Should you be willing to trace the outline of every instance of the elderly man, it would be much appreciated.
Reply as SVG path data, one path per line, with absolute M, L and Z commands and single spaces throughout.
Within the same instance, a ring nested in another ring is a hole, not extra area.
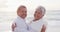
M 24 6 L 22 5 L 18 8 L 17 13 L 18 17 L 16 18 L 12 24 L 12 31 L 15 32 L 28 32 L 29 28 L 27 24 L 26 25 L 26 20 L 25 19 L 27 15 L 27 8 Z

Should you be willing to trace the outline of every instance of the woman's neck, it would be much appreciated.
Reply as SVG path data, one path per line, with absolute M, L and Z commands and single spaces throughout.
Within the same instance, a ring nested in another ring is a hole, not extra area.
M 36 21 L 40 19 L 35 19 L 32 21 Z
M 33 21 L 36 21 L 42 19 L 42 17 L 38 19 L 34 19 Z

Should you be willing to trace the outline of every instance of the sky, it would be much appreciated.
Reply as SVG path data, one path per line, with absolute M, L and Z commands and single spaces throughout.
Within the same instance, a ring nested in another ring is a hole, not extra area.
M 47 11 L 48 10 L 60 10 L 60 3 L 59 5 L 60 1 L 60 0 L 0 0 L 0 11 L 16 11 L 19 6 L 21 5 L 25 5 L 26 6 L 28 10 L 35 10 L 36 8 L 36 7 L 40 6 L 40 5 L 45 7 Z

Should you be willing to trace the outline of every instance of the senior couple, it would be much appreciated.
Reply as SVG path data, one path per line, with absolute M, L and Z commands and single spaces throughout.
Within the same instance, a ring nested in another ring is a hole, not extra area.
M 44 7 L 42 6 L 38 6 L 35 11 L 34 16 L 33 14 L 34 18 L 28 23 L 27 24 L 25 19 L 27 15 L 27 10 L 26 6 L 22 5 L 18 7 L 17 12 L 18 17 L 13 21 L 12 26 L 12 32 L 45 32 L 46 31 L 47 23 L 47 22 L 43 20 L 43 16 L 45 15 L 45 11 L 46 11 Z

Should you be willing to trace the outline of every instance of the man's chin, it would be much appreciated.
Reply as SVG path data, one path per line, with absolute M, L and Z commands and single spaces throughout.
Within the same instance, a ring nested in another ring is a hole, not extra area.
M 22 17 L 24 19 L 27 17 Z

